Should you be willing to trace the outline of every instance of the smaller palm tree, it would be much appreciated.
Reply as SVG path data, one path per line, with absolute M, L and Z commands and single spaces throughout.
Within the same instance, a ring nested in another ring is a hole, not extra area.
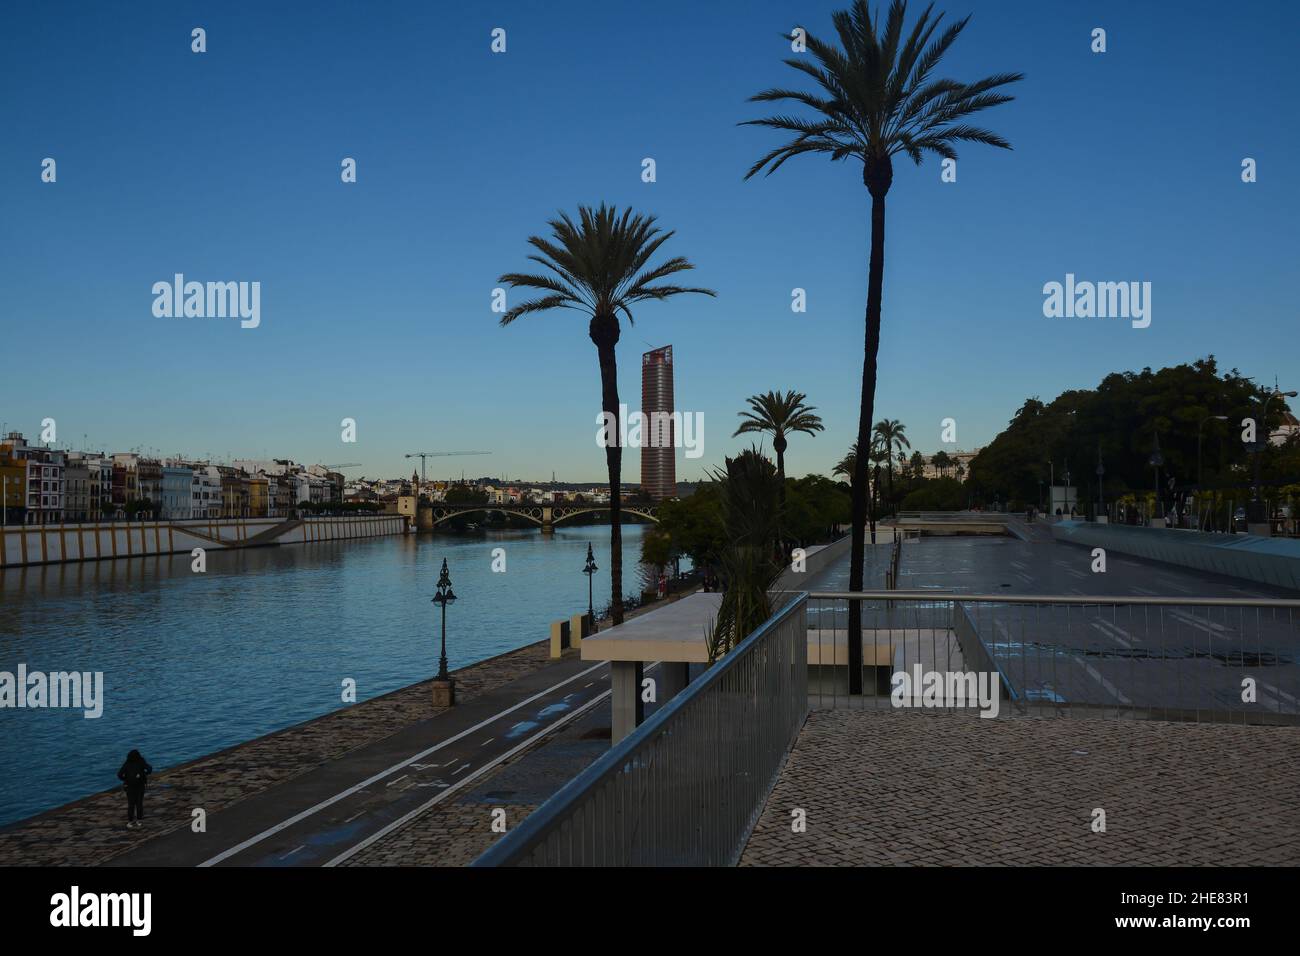
M 784 463 L 784 454 L 788 446 L 787 435 L 798 432 L 812 435 L 823 430 L 823 425 L 819 416 L 815 414 L 815 407 L 806 405 L 806 394 L 791 390 L 784 393 L 773 391 L 747 398 L 751 410 L 738 413 L 743 420 L 732 437 L 757 431 L 773 435 L 773 448 L 777 457 L 777 473 L 784 489 L 785 474 Z
M 897 452 L 901 460 L 905 449 L 911 449 L 910 443 L 905 434 L 906 426 L 898 420 L 883 419 L 874 426 L 874 439 L 885 449 L 888 456 L 887 465 L 887 474 L 889 498 L 893 500 L 893 454 Z
M 851 481 L 855 471 L 857 454 L 857 441 L 852 443 L 848 452 L 833 469 L 832 475 L 843 475 L 845 479 Z

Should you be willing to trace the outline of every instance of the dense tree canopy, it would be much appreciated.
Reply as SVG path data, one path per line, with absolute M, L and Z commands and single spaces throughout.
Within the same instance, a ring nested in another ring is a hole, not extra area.
M 1250 449 L 1242 442 L 1242 420 L 1260 415 L 1260 398 L 1272 390 L 1272 383 L 1254 383 L 1235 369 L 1220 374 L 1214 356 L 1189 364 L 1108 375 L 1096 388 L 1066 391 L 1048 404 L 1032 397 L 1023 404 L 1009 424 L 970 464 L 970 485 L 975 502 L 985 503 L 997 500 L 1015 505 L 1038 501 L 1040 484 L 1047 484 L 1054 462 L 1058 484 L 1067 466 L 1084 502 L 1096 499 L 1098 456 L 1104 466 L 1104 492 L 1108 501 L 1130 491 L 1145 492 L 1153 487 L 1154 471 L 1149 462 L 1157 431 L 1162 459 L 1161 479 L 1172 478 L 1178 488 L 1189 488 L 1197 483 L 1197 433 L 1201 431 L 1205 488 L 1245 487 L 1250 483 L 1253 466 Z M 1296 481 L 1293 442 L 1285 448 L 1266 447 L 1261 470 L 1265 482 Z M 1267 426 L 1259 429 L 1261 436 L 1278 429 L 1287 406 L 1282 398 L 1270 403 Z M 1226 415 L 1224 422 L 1210 416 Z

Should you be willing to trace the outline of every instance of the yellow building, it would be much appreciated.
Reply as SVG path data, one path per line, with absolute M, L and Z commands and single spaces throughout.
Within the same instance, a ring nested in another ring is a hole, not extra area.
M 269 515 L 269 482 L 267 478 L 260 476 L 248 479 L 248 516 L 253 517 L 265 517 Z
M 5 524 L 21 524 L 25 521 L 24 510 L 26 506 L 27 462 L 5 454 L 0 448 L 0 507 L 3 511 Z

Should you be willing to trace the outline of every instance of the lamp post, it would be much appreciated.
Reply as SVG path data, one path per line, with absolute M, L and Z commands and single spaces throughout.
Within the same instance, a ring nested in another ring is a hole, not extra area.
M 1153 512 L 1149 524 L 1154 524 L 1154 520 L 1158 515 L 1160 508 L 1159 479 L 1159 471 L 1163 463 L 1163 457 L 1160 450 L 1158 440 L 1158 430 L 1153 429 L 1153 448 L 1148 462 L 1155 470 L 1154 495 Z
M 1298 393 L 1294 390 L 1283 392 L 1276 387 L 1261 404 L 1260 419 L 1256 426 L 1256 440 L 1254 444 L 1255 465 L 1254 470 L 1254 493 L 1251 509 L 1251 521 L 1258 523 L 1268 522 L 1268 517 L 1264 512 L 1263 503 L 1260 497 L 1260 463 L 1263 451 L 1268 442 L 1269 434 L 1267 423 L 1268 406 L 1276 398 L 1284 396 L 1295 398 Z
M 1202 418 L 1198 424 L 1197 445 L 1197 473 L 1198 519 L 1197 524 L 1200 531 L 1200 522 L 1201 502 L 1203 473 L 1202 462 L 1202 430 L 1205 423 L 1210 420 L 1227 421 L 1227 415 L 1212 415 Z
M 436 586 L 436 593 L 431 602 L 439 605 L 441 612 L 441 649 L 439 671 L 433 681 L 433 704 L 439 707 L 449 707 L 455 704 L 454 680 L 448 672 L 446 650 L 446 609 L 448 604 L 456 600 L 449 574 L 447 562 L 444 557 L 439 579 Z
M 1099 441 L 1098 450 L 1098 462 L 1096 470 L 1096 474 L 1098 482 L 1098 506 L 1096 518 L 1100 521 L 1104 508 L 1104 497 L 1103 484 L 1105 471 L 1102 459 L 1101 445 Z
M 594 559 L 591 543 L 589 541 L 585 565 L 582 572 L 588 577 L 589 589 L 589 606 L 588 613 L 589 625 L 592 634 L 596 632 L 596 626 L 594 618 L 593 595 L 593 577 L 598 569 Z

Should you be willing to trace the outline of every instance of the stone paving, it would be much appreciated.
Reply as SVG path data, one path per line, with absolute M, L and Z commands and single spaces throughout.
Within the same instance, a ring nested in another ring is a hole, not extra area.
M 432 706 L 428 680 L 245 743 L 154 774 L 145 798 L 146 827 L 135 831 L 125 829 L 125 795 L 117 789 L 94 795 L 0 829 L 0 865 L 97 865 L 157 835 L 148 825 L 148 818 L 188 818 L 190 807 L 202 806 L 212 812 L 335 759 L 357 748 L 389 736 L 407 726 L 446 710 Z M 549 641 L 541 641 L 456 671 L 458 701 L 468 701 L 549 664 Z
M 1006 718 L 989 720 L 973 716 L 912 711 L 815 711 L 810 715 L 743 854 L 741 866 L 968 865 L 1242 865 L 1300 865 L 1300 728 L 1123 720 Z M 791 810 L 806 810 L 807 832 L 793 833 Z M 1094 808 L 1105 810 L 1105 833 L 1092 832 Z

